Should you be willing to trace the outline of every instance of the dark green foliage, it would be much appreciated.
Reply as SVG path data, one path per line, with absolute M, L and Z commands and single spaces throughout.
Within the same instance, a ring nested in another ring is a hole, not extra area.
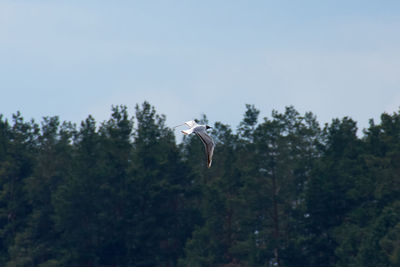
M 0 238 L 1 245 L 0 261 L 4 263 L 8 261 L 10 257 L 8 250 L 12 247 L 19 232 L 23 231 L 29 222 L 29 215 L 32 208 L 25 190 L 25 181 L 32 175 L 35 164 L 35 156 L 37 152 L 36 139 L 38 135 L 38 126 L 33 122 L 25 122 L 21 115 L 18 113 L 13 116 L 13 122 L 11 126 L 6 120 L 1 120 L 1 136 L 2 152 L 0 164 Z
M 400 266 L 400 113 L 382 114 L 379 125 L 371 120 L 369 128 L 364 130 L 362 138 L 358 135 L 356 122 L 349 118 L 335 119 L 321 129 L 313 113 L 299 114 L 291 105 L 282 112 L 273 111 L 270 117 L 258 122 L 259 110 L 249 104 L 235 133 L 230 126 L 216 121 L 210 133 L 215 140 L 216 146 L 212 168 L 206 168 L 203 144 L 195 135 L 186 137 L 177 145 L 172 130 L 167 127 L 165 115 L 157 115 L 154 107 L 146 102 L 136 106 L 134 117 L 129 116 L 126 106 L 114 106 L 109 120 L 98 123 L 90 116 L 77 127 L 56 117 L 45 117 L 40 124 L 28 122 L 17 112 L 10 122 L 0 115 L 0 266 L 232 266 L 358 266 Z M 207 124 L 207 117 L 203 115 L 200 121 Z

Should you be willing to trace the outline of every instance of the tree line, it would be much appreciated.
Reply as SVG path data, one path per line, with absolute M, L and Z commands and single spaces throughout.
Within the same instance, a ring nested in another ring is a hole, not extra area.
M 242 120 L 236 129 L 220 122 L 214 124 L 211 134 L 216 144 L 212 168 L 206 169 L 203 143 L 195 136 L 189 136 L 177 143 L 172 129 L 166 126 L 166 116 L 158 114 L 153 106 L 146 102 L 136 107 L 134 116 L 130 116 L 125 106 L 113 106 L 110 119 L 99 123 L 90 115 L 78 126 L 55 117 L 44 117 L 40 123 L 25 120 L 19 112 L 9 120 L 0 115 L 0 266 L 165 266 L 237 266 L 346 266 L 400 266 L 400 113 L 382 114 L 378 125 L 372 119 L 368 128 L 359 136 L 356 122 L 350 118 L 334 119 L 329 123 L 321 126 L 312 112 L 301 114 L 290 105 L 283 112 L 273 111 L 270 116 L 259 120 L 259 110 L 252 105 L 247 105 Z M 199 121 L 207 124 L 207 118 L 203 115 Z

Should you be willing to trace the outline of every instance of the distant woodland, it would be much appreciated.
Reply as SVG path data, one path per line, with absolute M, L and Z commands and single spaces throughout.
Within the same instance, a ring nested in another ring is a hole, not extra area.
M 45 117 L 39 122 L 24 119 L 19 112 L 9 119 L 0 115 L 0 266 L 12 267 L 27 266 L 53 267 L 58 266 L 150 266 L 172 267 L 177 266 L 199 267 L 228 266 L 356 267 L 400 266 L 400 113 L 382 114 L 378 124 L 371 120 L 369 127 L 359 135 L 356 122 L 348 117 L 336 119 L 325 125 L 320 125 L 313 113 L 301 114 L 291 105 L 281 113 L 274 110 L 269 117 L 259 119 L 259 110 L 252 105 L 246 105 L 241 123 L 235 128 L 220 122 L 215 123 L 210 133 L 216 144 L 212 167 L 207 169 L 204 146 L 196 136 L 185 137 L 182 142 L 177 142 L 173 130 L 165 125 L 166 116 L 158 114 L 151 104 L 144 102 L 131 115 L 125 106 L 113 106 L 109 120 L 98 122 L 91 115 L 78 125 L 62 121 L 57 117 Z M 202 116 L 198 122 L 207 123 L 207 116 Z M 185 121 L 193 118 L 181 118 Z

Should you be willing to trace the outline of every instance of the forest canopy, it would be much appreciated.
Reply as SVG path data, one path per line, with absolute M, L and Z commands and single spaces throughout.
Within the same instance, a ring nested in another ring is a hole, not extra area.
M 322 126 L 312 112 L 301 114 L 290 105 L 283 112 L 273 111 L 269 117 L 260 119 L 258 109 L 253 105 L 246 105 L 242 120 L 235 129 L 221 122 L 216 122 L 210 132 L 216 144 L 212 167 L 207 169 L 203 144 L 196 136 L 189 136 L 177 143 L 172 129 L 166 126 L 166 117 L 157 113 L 151 103 L 145 102 L 137 106 L 132 116 L 125 106 L 113 106 L 109 120 L 98 122 L 90 115 L 78 126 L 70 122 L 61 121 L 59 117 L 45 117 L 39 122 L 25 120 L 18 111 L 10 120 L 0 115 L 0 266 L 8 266 L 208 266 L 337 266 L 382 267 L 400 265 L 400 113 L 382 113 L 379 124 L 371 120 L 368 128 L 358 135 L 357 123 L 349 117 L 335 119 Z M 199 122 L 208 122 L 204 115 Z

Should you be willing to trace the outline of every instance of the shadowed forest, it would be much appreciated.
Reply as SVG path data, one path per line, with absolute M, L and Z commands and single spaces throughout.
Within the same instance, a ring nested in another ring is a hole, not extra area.
M 242 119 L 236 129 L 217 121 L 209 132 L 216 144 L 212 167 L 207 169 L 203 144 L 195 135 L 184 138 L 182 142 L 177 142 L 173 130 L 165 125 L 166 116 L 158 114 L 153 106 L 144 101 L 131 116 L 125 106 L 113 106 L 109 120 L 98 122 L 90 116 L 78 125 L 62 121 L 57 117 L 44 117 L 40 123 L 25 120 L 19 112 L 10 119 L 0 118 L 0 265 L 8 267 L 27 266 L 160 266 L 164 267 L 183 266 L 197 267 L 210 266 L 294 266 L 379 267 L 400 265 L 400 113 L 382 114 L 378 125 L 371 120 L 368 128 L 358 135 L 356 122 L 347 117 L 336 119 L 325 125 L 320 125 L 313 113 L 299 114 L 294 107 L 288 107 L 281 113 L 274 110 L 268 118 L 259 118 L 259 111 L 252 105 L 246 105 Z M 198 121 L 206 123 L 208 119 L 204 116 Z M 185 121 L 193 118 L 181 118 Z

